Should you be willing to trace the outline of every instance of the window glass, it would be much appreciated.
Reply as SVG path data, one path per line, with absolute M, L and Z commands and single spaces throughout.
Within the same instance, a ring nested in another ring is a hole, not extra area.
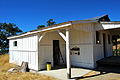
M 110 39 L 110 35 L 108 33 L 108 44 L 112 43 L 111 42 Z
M 14 41 L 13 44 L 15 46 L 17 46 L 17 41 Z
M 98 31 L 96 31 L 96 44 L 100 44 L 100 35 Z

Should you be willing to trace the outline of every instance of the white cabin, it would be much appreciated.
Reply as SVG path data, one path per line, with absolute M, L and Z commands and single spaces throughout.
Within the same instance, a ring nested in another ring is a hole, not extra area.
M 89 68 L 93 69 L 94 68 L 97 66 L 96 61 L 101 59 L 105 57 L 111 56 L 113 55 L 112 46 L 112 33 L 111 29 L 117 29 L 119 26 L 120 28 L 120 22 L 111 22 L 108 17 L 108 15 L 104 15 L 102 16 L 101 16 L 84 20 L 72 21 L 67 22 L 58 24 L 48 27 L 31 31 L 17 35 L 8 37 L 9 41 L 9 45 L 10 63 L 14 63 L 20 65 L 21 65 L 22 61 L 28 62 L 29 66 L 30 69 L 39 70 L 45 69 L 46 67 L 46 62 L 51 62 L 52 66 L 53 67 L 57 65 L 67 65 L 67 69 L 69 74 L 69 69 L 71 65 L 73 66 Z

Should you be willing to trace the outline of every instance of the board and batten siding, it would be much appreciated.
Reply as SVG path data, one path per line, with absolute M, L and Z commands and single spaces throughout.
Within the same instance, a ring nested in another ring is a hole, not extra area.
M 71 30 L 70 33 L 70 49 L 76 46 L 80 48 L 80 55 L 71 55 L 71 65 L 76 66 L 90 68 L 94 68 L 93 57 L 93 45 L 92 36 L 92 32 L 88 30 L 89 31 L 85 30 L 81 30 L 77 29 L 79 30 Z M 87 25 L 90 27 L 92 26 Z
M 36 34 L 38 35 L 33 35 L 19 38 L 15 39 L 10 39 L 9 47 L 10 59 L 10 63 L 15 63 L 19 65 L 21 65 L 22 61 L 25 61 L 29 63 L 29 68 L 31 69 L 38 70 L 45 69 L 46 67 L 46 62 L 50 62 L 52 63 L 52 67 L 54 66 L 53 63 L 53 40 L 59 40 L 60 49 L 65 63 L 62 63 L 62 59 L 60 60 L 61 64 L 66 64 L 66 50 L 65 52 L 66 43 L 63 39 L 58 33 L 57 31 L 53 31 L 49 32 L 46 32 L 46 33 L 43 37 L 39 43 L 38 39 L 41 37 L 39 36 L 43 33 Z M 80 55 L 71 55 L 71 65 L 76 66 L 90 68 L 95 68 L 96 62 L 98 60 L 104 57 L 102 37 L 102 33 L 106 33 L 106 40 L 107 45 L 106 49 L 107 53 L 107 56 L 111 56 L 112 54 L 112 41 L 111 44 L 108 44 L 108 37 L 107 35 L 110 34 L 109 31 L 100 31 L 101 44 L 96 44 L 96 33 L 95 35 L 97 28 L 94 27 L 101 27 L 93 23 L 85 23 L 83 24 L 73 24 L 70 28 L 70 49 L 71 49 L 76 46 L 80 48 Z M 17 41 L 17 47 L 13 46 L 13 42 L 16 41 Z M 61 31 L 65 36 L 65 31 L 66 30 L 62 29 Z
M 76 25 L 73 27 L 71 28 L 70 29 L 70 49 L 76 46 L 80 48 L 80 55 L 71 55 L 71 65 L 76 66 L 90 68 L 94 68 L 93 49 L 93 43 L 92 39 L 93 41 L 92 36 L 93 36 L 92 34 L 93 24 L 84 24 L 80 25 Z M 46 67 L 46 62 L 52 62 L 52 66 L 54 66 L 53 63 L 53 40 L 59 40 L 60 42 L 60 49 L 64 59 L 65 62 L 66 60 L 66 53 L 65 49 L 66 51 L 65 47 L 66 43 L 65 42 L 62 38 L 58 33 L 57 31 L 53 31 L 55 32 L 50 32 L 46 33 L 44 37 L 42 39 L 39 44 L 39 69 L 45 69 Z M 65 30 L 63 30 L 62 31 L 65 35 Z M 84 26 L 85 27 L 87 28 L 85 30 Z M 76 28 L 74 28 L 75 26 L 76 26 Z M 81 28 L 82 26 L 83 28 Z M 90 27 L 92 28 L 89 28 Z
M 93 33 L 93 28 L 94 24 L 79 24 L 77 25 L 73 25 L 72 29 L 71 27 L 70 30 L 70 49 L 76 46 L 80 48 L 80 55 L 71 55 L 71 65 L 76 66 L 90 68 L 94 68 L 94 64 L 93 49 L 93 35 L 92 31 Z M 55 32 L 50 32 L 46 33 L 44 37 L 42 39 L 39 44 L 39 69 L 45 69 L 46 67 L 46 62 L 52 62 L 52 66 L 54 66 L 53 63 L 53 40 L 59 40 L 60 42 L 60 49 L 64 58 L 64 62 L 66 58 L 65 44 L 66 44 L 65 42 L 58 33 L 57 31 L 53 31 Z M 62 31 L 65 35 L 65 30 L 63 30 Z
M 60 49 L 62 56 L 64 60 L 64 62 L 66 62 L 65 57 L 66 57 L 65 54 L 66 56 L 65 51 L 65 42 L 61 36 L 59 35 L 57 31 L 52 31 L 54 32 L 47 32 L 43 37 L 39 43 L 39 70 L 47 68 L 46 67 L 46 62 L 51 62 L 53 68 L 54 64 L 53 66 L 53 40 L 59 40 Z M 60 59 L 60 64 L 64 64 L 66 63 L 62 63 L 62 59 Z M 39 35 L 40 37 L 40 34 Z
M 112 46 L 113 46 L 112 41 L 112 36 L 109 31 L 105 30 L 101 30 L 103 31 L 99 31 L 100 39 L 100 44 L 94 44 L 94 60 L 95 66 L 97 66 L 96 63 L 96 61 L 101 59 L 104 58 L 104 54 L 103 41 L 103 34 L 104 32 L 106 39 L 105 37 L 106 43 L 106 57 L 114 55 L 113 54 L 113 53 L 112 49 L 113 51 Z M 110 35 L 110 44 L 108 44 L 108 35 Z M 95 35 L 95 39 L 96 39 L 96 33 Z M 97 40 L 95 40 L 95 41 L 96 41 Z
M 112 36 L 109 31 L 106 30 L 100 31 L 99 30 L 100 34 L 100 38 L 101 42 L 100 40 L 101 43 L 100 44 L 96 44 L 96 32 L 98 29 L 98 28 L 102 27 L 102 25 L 98 23 L 88 23 L 86 24 L 82 23 L 84 24 L 79 24 L 73 25 L 74 30 L 71 31 L 71 35 L 69 36 L 71 36 L 70 43 L 71 44 L 70 47 L 79 46 L 80 48 L 80 54 L 82 55 L 77 56 L 79 55 L 75 55 L 71 56 L 71 61 L 72 65 L 77 65 L 83 67 L 94 68 L 96 67 L 96 61 L 101 59 L 104 58 L 103 43 L 103 35 L 101 34 L 105 33 L 106 37 L 106 53 L 107 55 L 105 56 L 111 56 L 113 55 L 112 48 Z M 108 45 L 108 35 L 110 35 L 111 41 L 110 45 L 109 43 Z
M 32 36 L 28 36 L 15 39 L 10 39 L 9 42 L 10 40 L 9 46 L 9 50 L 10 58 L 9 62 L 10 60 L 10 63 L 14 63 L 18 65 L 21 65 L 22 61 L 28 62 L 28 67 L 31 69 L 38 70 L 38 35 L 30 35 Z M 15 46 L 13 45 L 14 41 L 17 41 L 17 46 Z

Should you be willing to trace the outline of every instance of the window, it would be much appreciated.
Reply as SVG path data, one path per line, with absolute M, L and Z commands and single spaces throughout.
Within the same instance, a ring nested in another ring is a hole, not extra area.
M 100 35 L 98 31 L 96 31 L 96 44 L 100 44 Z
M 108 44 L 111 44 L 110 37 L 109 33 L 108 36 Z
M 14 41 L 13 44 L 15 46 L 17 46 L 17 41 Z

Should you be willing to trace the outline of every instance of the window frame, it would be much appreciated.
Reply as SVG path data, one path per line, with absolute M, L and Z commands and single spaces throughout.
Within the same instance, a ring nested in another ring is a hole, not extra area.
M 13 44 L 14 47 L 17 47 L 17 41 L 14 41 Z

